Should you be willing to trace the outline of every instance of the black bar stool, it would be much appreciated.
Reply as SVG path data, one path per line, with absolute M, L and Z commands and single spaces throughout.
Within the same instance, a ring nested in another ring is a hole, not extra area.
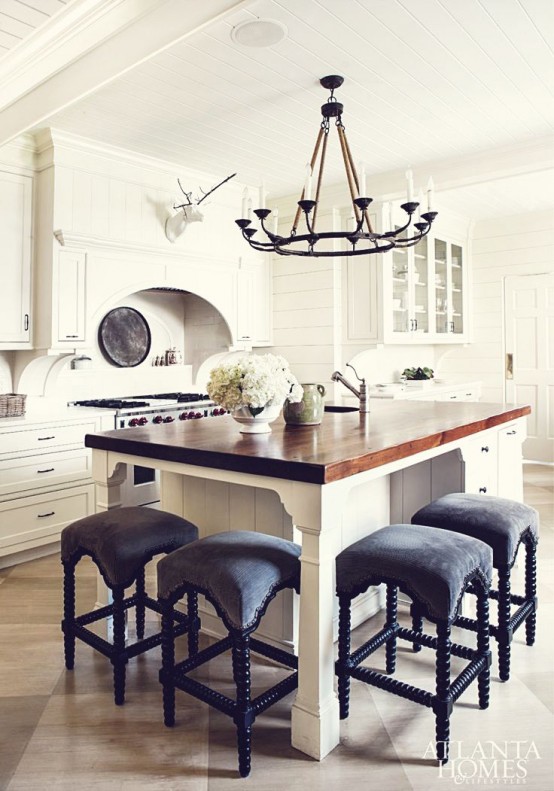
M 159 603 L 147 595 L 145 589 L 145 565 L 157 554 L 171 552 L 198 538 L 198 531 L 195 525 L 175 515 L 154 509 L 138 507 L 126 507 L 95 514 L 77 521 L 66 527 L 61 533 L 61 556 L 64 572 L 64 616 L 61 624 L 64 638 L 65 666 L 71 671 L 74 666 L 76 637 L 110 659 L 113 666 L 114 698 L 117 705 L 124 704 L 126 665 L 129 659 L 161 644 L 161 632 L 144 639 L 146 608 L 160 613 Z M 112 593 L 112 603 L 104 607 L 76 616 L 75 611 L 75 567 L 84 554 L 91 557 Z M 104 639 L 87 628 L 90 624 L 107 617 L 113 617 L 113 642 Z M 125 611 L 135 607 L 137 642 L 125 645 Z M 177 634 L 183 634 L 189 629 L 189 619 L 183 614 L 175 612 Z M 136 583 L 136 593 L 126 598 L 125 589 Z
M 208 536 L 163 558 L 158 565 L 158 595 L 162 610 L 162 669 L 159 676 L 163 687 L 164 722 L 169 728 L 175 724 L 175 690 L 179 688 L 233 718 L 237 731 L 239 772 L 242 777 L 249 776 L 251 765 L 251 732 L 256 716 L 297 688 L 297 657 L 250 636 L 256 630 L 271 600 L 283 588 L 294 588 L 298 593 L 300 581 L 300 547 L 294 543 L 268 535 L 245 531 L 237 531 Z M 174 604 L 186 593 L 188 598 L 189 614 L 197 625 L 197 593 L 202 593 L 213 605 L 228 631 L 228 636 L 183 661 L 175 664 L 175 649 Z M 229 649 L 232 653 L 233 676 L 236 687 L 236 701 L 189 677 L 190 672 Z M 251 698 L 250 656 L 251 650 L 295 670 L 290 675 L 254 699 Z
M 522 503 L 503 498 L 466 493 L 452 493 L 435 500 L 415 513 L 411 523 L 435 526 L 444 530 L 474 537 L 488 544 L 493 549 L 493 563 L 498 575 L 498 587 L 490 590 L 489 596 L 498 602 L 498 624 L 491 624 L 490 629 L 498 644 L 499 678 L 503 681 L 509 680 L 510 673 L 511 643 L 515 632 L 524 622 L 526 630 L 526 645 L 531 646 L 535 643 L 537 602 L 536 551 L 538 536 L 539 518 L 536 510 Z M 523 596 L 511 594 L 511 572 L 520 544 L 525 544 L 525 592 Z M 474 619 L 461 616 L 455 621 L 456 625 L 476 632 L 477 625 Z M 414 613 L 414 628 L 418 629 L 418 615 Z M 512 605 L 518 606 L 512 615 Z
M 483 542 L 453 533 L 445 535 L 431 527 L 401 524 L 385 527 L 362 539 L 341 552 L 336 558 L 337 592 L 339 600 L 339 645 L 336 669 L 341 720 L 349 716 L 350 678 L 354 678 L 432 709 L 435 715 L 436 727 L 436 752 L 439 763 L 447 763 L 450 733 L 450 717 L 454 703 L 477 677 L 480 709 L 488 708 L 489 698 L 491 653 L 489 649 L 488 616 L 488 591 L 492 574 L 492 550 Z M 398 637 L 436 651 L 436 681 L 435 694 L 403 682 L 360 664 L 383 644 L 386 648 L 386 674 L 394 673 L 396 666 L 396 648 Z M 386 583 L 386 621 L 382 629 L 355 651 L 351 651 L 351 601 L 371 585 Z M 471 582 L 476 593 L 478 619 L 477 648 L 473 649 L 451 642 L 451 631 L 464 591 Z M 399 588 L 417 603 L 420 613 L 436 625 L 436 637 L 402 627 L 397 622 L 397 592 Z M 450 677 L 450 660 L 452 654 L 470 661 L 454 681 Z

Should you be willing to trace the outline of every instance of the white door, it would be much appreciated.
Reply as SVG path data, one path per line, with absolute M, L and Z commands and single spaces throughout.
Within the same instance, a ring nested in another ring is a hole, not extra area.
M 510 276 L 505 279 L 505 340 L 506 362 L 505 366 L 506 400 L 510 403 L 529 403 L 533 410 L 528 419 L 528 436 L 523 447 L 524 459 L 554 462 L 554 273 L 541 275 Z

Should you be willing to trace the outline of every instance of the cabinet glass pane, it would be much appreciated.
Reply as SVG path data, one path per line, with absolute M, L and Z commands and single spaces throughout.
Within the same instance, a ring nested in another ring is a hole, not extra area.
M 429 296 L 427 254 L 427 247 L 428 241 L 425 237 L 417 245 L 414 249 L 413 285 L 414 291 L 414 320 L 415 318 L 414 330 L 419 333 L 429 333 Z
M 449 307 L 448 300 L 447 252 L 447 243 L 439 239 L 435 239 L 433 260 L 435 281 L 435 299 L 436 333 L 441 334 L 448 332 L 448 311 Z
M 456 334 L 460 334 L 464 332 L 463 321 L 463 281 L 462 279 L 464 262 L 463 261 L 462 249 L 459 245 L 451 244 L 451 280 L 452 284 L 451 288 L 452 318 L 451 329 Z
M 410 327 L 410 323 L 408 319 L 409 302 L 408 287 L 409 280 L 408 263 L 408 256 L 406 250 L 393 249 L 392 292 L 392 326 L 393 332 L 404 333 L 408 332 Z

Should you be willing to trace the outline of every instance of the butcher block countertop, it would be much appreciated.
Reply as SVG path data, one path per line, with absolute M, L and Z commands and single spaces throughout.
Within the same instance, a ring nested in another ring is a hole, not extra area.
M 337 413 L 326 412 L 320 426 L 287 426 L 281 418 L 272 424 L 272 432 L 268 434 L 240 434 L 238 423 L 230 416 L 120 430 L 87 435 L 85 441 L 87 447 L 156 460 L 161 460 L 319 484 L 328 483 L 450 443 L 530 414 L 531 407 L 474 402 L 456 403 L 411 402 L 373 403 L 369 414 L 361 416 L 359 412 Z

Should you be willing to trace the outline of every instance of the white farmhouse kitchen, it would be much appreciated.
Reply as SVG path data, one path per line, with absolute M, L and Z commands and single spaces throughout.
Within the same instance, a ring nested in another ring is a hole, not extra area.
M 553 602 L 549 579 L 554 523 L 554 10 L 551 0 L 344 0 L 0 0 L 0 718 L 8 746 L 0 752 L 0 789 L 232 788 L 237 772 L 265 789 L 348 785 L 406 791 L 484 784 L 524 784 L 533 791 L 552 788 L 552 673 L 549 634 Z

